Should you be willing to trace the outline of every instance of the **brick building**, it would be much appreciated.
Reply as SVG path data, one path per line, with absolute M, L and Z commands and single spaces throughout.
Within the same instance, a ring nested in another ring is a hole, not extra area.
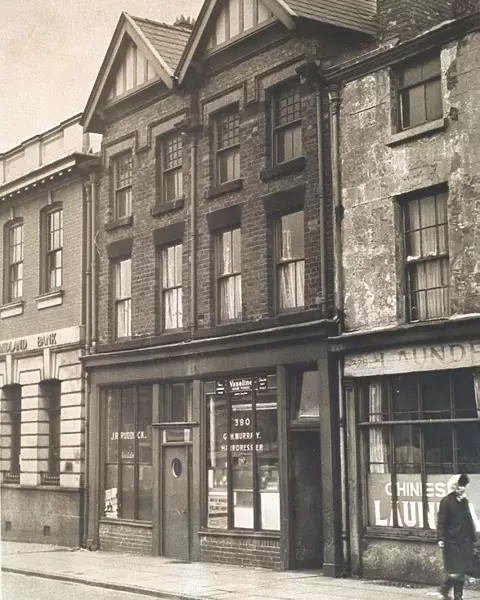
M 77 546 L 81 543 L 84 461 L 84 389 L 83 370 L 79 357 L 84 352 L 86 315 L 86 210 L 84 186 L 96 160 L 91 152 L 97 136 L 84 135 L 78 115 L 0 155 L 0 220 L 3 237 L 0 246 L 0 286 L 2 290 L 2 303 L 0 307 L 0 411 L 1 531 L 2 539 L 56 543 Z
M 480 97 L 480 23 L 478 2 L 402 2 L 384 3 L 382 44 L 354 58 L 344 57 L 324 70 L 336 107 L 332 126 L 333 188 L 338 217 L 336 228 L 343 245 L 338 246 L 336 287 L 343 316 L 341 335 L 332 340 L 330 348 L 338 358 L 342 383 L 341 410 L 346 416 L 346 432 L 342 454 L 346 457 L 343 475 L 348 484 L 348 554 L 351 572 L 365 576 L 435 583 L 441 576 L 441 553 L 436 544 L 436 514 L 452 473 L 467 471 L 472 479 L 467 492 L 478 528 L 480 511 L 480 258 Z
M 377 26 L 372 1 L 325 3 L 206 0 L 195 25 L 181 20 L 171 26 L 122 14 L 84 112 L 85 131 L 103 133 L 102 173 L 99 185 L 96 242 L 99 255 L 98 328 L 93 332 L 95 353 L 84 359 L 92 386 L 90 410 L 88 541 L 91 547 L 125 549 L 189 559 L 288 568 L 323 565 L 325 574 L 338 574 L 342 567 L 340 476 L 335 371 L 332 379 L 325 338 L 338 333 L 334 306 L 332 204 L 329 161 L 329 106 L 315 62 L 339 55 L 341 50 L 371 43 Z

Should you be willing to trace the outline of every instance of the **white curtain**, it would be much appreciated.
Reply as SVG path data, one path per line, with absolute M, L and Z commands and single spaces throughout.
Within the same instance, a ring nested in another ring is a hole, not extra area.
M 388 473 L 388 454 L 385 439 L 386 429 L 382 427 L 371 427 L 369 430 L 369 451 L 370 473 Z M 380 422 L 383 420 L 382 409 L 383 402 L 382 393 L 382 387 L 381 382 L 371 382 L 369 388 L 369 406 L 370 422 Z
M 477 411 L 477 415 L 480 419 L 480 371 L 478 371 L 474 373 L 474 381 L 475 399 Z

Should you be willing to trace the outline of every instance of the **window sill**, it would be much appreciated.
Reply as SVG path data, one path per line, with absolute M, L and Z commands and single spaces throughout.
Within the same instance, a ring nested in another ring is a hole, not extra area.
M 23 300 L 17 300 L 6 304 L 0 307 L 0 319 L 5 319 L 13 317 L 22 315 L 24 311 L 24 304 L 25 304 Z
M 428 122 L 418 126 L 407 129 L 391 135 L 386 142 L 386 146 L 393 146 L 401 143 L 410 141 L 417 138 L 426 136 L 436 132 L 444 130 L 447 126 L 448 120 L 447 118 L 441 118 L 434 121 Z
M 241 190 L 243 187 L 243 178 L 230 181 L 210 189 L 206 192 L 205 197 L 206 199 L 210 199 L 232 192 Z
M 159 216 L 167 213 L 172 212 L 183 209 L 185 204 L 185 199 L 186 198 L 182 197 L 175 200 L 163 203 L 164 204 L 156 204 L 151 208 L 150 212 L 153 217 Z
M 119 219 L 113 220 L 109 222 L 104 224 L 104 227 L 105 231 L 110 231 L 118 228 L 131 226 L 133 223 L 133 215 L 130 215 Z
M 62 306 L 64 291 L 60 289 L 54 291 L 43 294 L 37 297 L 36 300 L 37 310 L 40 310 L 60 305 Z
M 152 522 L 146 521 L 135 521 L 117 518 L 100 517 L 100 523 L 103 524 L 123 526 L 129 526 L 139 528 L 148 529 L 152 529 Z
M 243 538 L 247 537 L 254 538 L 258 538 L 281 539 L 281 533 L 276 531 L 264 531 L 242 530 L 229 530 L 207 529 L 203 529 L 198 532 L 198 535 L 203 536 L 233 537 L 239 537 Z
M 275 178 L 284 176 L 304 170 L 306 163 L 306 158 L 303 156 L 301 156 L 286 162 L 282 163 L 270 168 L 264 170 L 260 172 L 260 179 L 263 181 L 267 181 Z

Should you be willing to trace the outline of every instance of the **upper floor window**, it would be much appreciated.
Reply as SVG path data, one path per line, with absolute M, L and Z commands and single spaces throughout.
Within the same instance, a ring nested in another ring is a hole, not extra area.
M 397 75 L 399 114 L 399 126 L 401 130 L 420 125 L 426 122 L 436 120 L 442 116 L 442 102 L 440 57 L 438 56 L 421 62 L 410 63 L 399 70 Z
M 238 179 L 240 176 L 240 146 L 239 123 L 239 114 L 237 110 L 224 113 L 218 116 L 215 123 L 216 159 L 216 180 L 217 184 L 221 184 Z
M 236 36 L 255 27 L 259 24 L 271 18 L 272 14 L 264 5 L 261 0 L 228 0 L 224 5 L 216 21 L 215 30 L 210 38 L 208 46 L 211 48 L 223 43 Z
M 300 91 L 298 85 L 283 87 L 272 97 L 273 123 L 273 163 L 279 164 L 301 156 L 302 152 L 301 111 L 301 104 Z
M 44 217 L 45 234 L 45 283 L 44 287 L 46 292 L 60 288 L 62 284 L 63 258 L 63 211 L 61 207 L 54 210 L 47 212 Z
M 11 302 L 23 296 L 23 271 L 24 249 L 24 233 L 23 222 L 16 221 L 5 228 L 5 257 L 6 261 L 5 270 L 5 302 Z
M 133 160 L 132 153 L 131 152 L 118 157 L 114 160 L 114 218 L 118 219 L 132 215 L 132 188 Z
M 305 268 L 304 247 L 304 215 L 303 210 L 280 217 L 277 226 L 277 273 L 278 307 L 279 311 L 297 308 L 304 306 L 304 272 Z
M 114 303 L 115 335 L 116 338 L 123 338 L 131 336 L 131 305 L 132 301 L 131 296 L 131 258 L 125 258 L 114 262 Z
M 242 318 L 242 293 L 241 270 L 241 236 L 240 227 L 223 232 L 217 236 L 217 258 L 218 270 L 217 285 L 219 316 L 219 320 L 223 322 Z
M 176 134 L 166 138 L 159 140 L 157 144 L 157 158 L 160 198 L 161 202 L 169 202 L 181 198 L 183 195 L 182 142 L 182 134 Z
M 448 316 L 449 308 L 449 271 L 447 205 L 447 191 L 437 193 L 431 192 L 423 196 L 408 199 L 404 206 L 404 226 L 408 299 L 408 315 L 410 321 L 420 321 Z
M 183 325 L 182 285 L 182 244 L 177 244 L 161 249 L 161 285 L 163 324 L 164 330 L 173 329 L 180 329 Z

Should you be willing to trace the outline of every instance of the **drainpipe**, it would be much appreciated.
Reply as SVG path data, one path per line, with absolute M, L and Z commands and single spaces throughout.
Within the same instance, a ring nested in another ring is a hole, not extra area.
M 197 253 L 197 192 L 196 169 L 196 136 L 192 131 L 191 140 L 190 164 L 191 180 L 190 186 L 191 202 L 191 219 L 190 246 L 191 250 L 190 257 L 191 279 L 190 314 L 190 325 L 192 334 L 197 330 L 197 286 L 196 275 Z
M 338 333 L 341 334 L 344 329 L 344 289 L 343 282 L 342 229 L 343 211 L 341 183 L 340 142 L 340 87 L 336 85 L 329 89 L 329 98 L 331 133 L 332 194 L 333 204 L 334 268 L 334 300 L 335 312 L 338 319 Z M 341 468 L 342 520 L 342 535 L 343 553 L 346 571 L 350 572 L 350 533 L 348 475 L 347 457 L 348 453 L 346 422 L 346 413 L 347 409 L 345 395 L 343 389 L 343 359 L 339 358 L 337 364 L 337 381 L 339 400 L 340 456 Z
M 91 236 L 90 240 L 91 252 L 91 322 L 92 335 L 91 353 L 96 353 L 97 347 L 97 338 L 98 334 L 97 327 L 97 286 L 98 286 L 96 241 L 97 229 L 96 225 L 97 219 L 97 197 L 98 193 L 97 186 L 97 173 L 90 173 L 91 191 Z
M 90 180 L 84 183 L 86 219 L 85 246 L 86 263 L 85 280 L 85 302 L 86 306 L 85 319 L 86 338 L 85 351 L 87 355 L 91 352 L 92 330 L 91 312 L 92 294 L 91 290 L 92 284 L 92 248 L 91 244 L 92 228 L 91 193 L 92 184 Z M 85 467 L 83 487 L 82 538 L 82 546 L 87 547 L 88 531 L 88 454 L 89 424 L 88 413 L 90 402 L 90 392 L 88 374 L 84 371 L 84 418 L 84 446 L 85 450 L 84 461 Z

